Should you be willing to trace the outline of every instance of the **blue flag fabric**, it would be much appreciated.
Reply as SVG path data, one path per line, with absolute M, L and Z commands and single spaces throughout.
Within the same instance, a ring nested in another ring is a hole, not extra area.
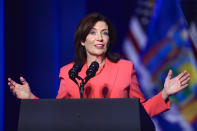
M 162 90 L 165 79 L 168 73 L 169 69 L 173 70 L 174 77 L 183 71 L 186 70 L 190 73 L 191 77 L 189 84 L 189 86 L 178 93 L 170 97 L 171 102 L 172 102 L 170 111 L 161 114 L 153 118 L 157 130 L 163 131 L 167 130 L 188 131 L 197 130 L 197 65 L 191 45 L 188 31 L 184 17 L 181 11 L 180 4 L 180 0 L 158 0 L 154 1 L 146 0 L 140 0 L 136 10 L 137 10 L 135 15 L 131 17 L 129 28 L 129 35 L 125 39 L 123 46 L 123 51 L 125 56 L 129 59 L 134 62 L 134 64 L 139 76 L 138 77 L 141 87 L 146 97 L 149 98 L 153 96 L 161 90 Z M 141 15 L 142 10 L 140 10 L 141 5 L 144 5 L 143 9 L 150 9 L 145 11 L 151 12 L 149 18 L 147 14 Z M 144 22 L 145 18 L 148 22 Z M 141 38 L 144 41 L 140 41 Z

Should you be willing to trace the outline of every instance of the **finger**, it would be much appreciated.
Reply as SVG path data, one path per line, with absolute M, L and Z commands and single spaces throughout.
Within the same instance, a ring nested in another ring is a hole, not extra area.
M 23 85 L 26 84 L 27 84 L 27 82 L 24 78 L 24 76 L 23 78 L 21 75 L 20 80 Z
M 189 82 L 190 78 L 190 77 L 181 82 L 181 85 L 184 85 Z
M 10 82 L 8 82 L 8 86 L 13 87 L 15 86 Z
M 190 74 L 187 74 L 185 75 L 181 78 L 178 80 L 183 81 L 191 76 L 190 75 Z
M 189 84 L 186 84 L 182 86 L 181 87 L 179 91 L 187 87 L 188 87 Z
M 10 82 L 13 80 L 11 78 L 8 78 L 8 82 Z M 11 84 L 12 84 L 13 83 L 11 83 Z
M 10 78 L 8 78 L 8 81 L 14 86 L 16 86 L 18 84 Z
M 176 89 L 174 93 L 171 94 L 174 94 L 180 91 L 188 86 L 188 84 L 184 84 L 186 85 L 183 85 Z
M 16 87 L 14 86 L 9 82 L 8 81 L 8 86 L 9 86 L 11 91 Z
M 166 78 L 167 80 L 171 79 L 172 75 L 172 70 L 170 69 Z
M 175 78 L 180 79 L 185 75 L 186 71 L 183 71 L 183 72 L 179 74 L 179 75 Z
M 16 93 L 16 87 L 10 82 L 11 80 L 12 79 L 8 78 L 8 82 L 9 80 L 8 85 L 10 88 L 10 90 L 15 97 Z
M 8 81 L 12 80 L 10 79 L 12 78 L 8 78 Z

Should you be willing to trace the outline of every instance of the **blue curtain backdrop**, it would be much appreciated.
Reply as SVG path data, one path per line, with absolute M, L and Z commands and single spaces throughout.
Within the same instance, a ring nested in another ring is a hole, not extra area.
M 31 87 L 32 92 L 36 95 L 41 98 L 55 98 L 59 87 L 59 82 L 58 78 L 59 72 L 60 67 L 72 61 L 73 59 L 73 47 L 74 33 L 77 25 L 80 19 L 85 16 L 85 0 L 75 0 L 71 1 L 59 0 L 22 0 L 18 1 L 12 0 L 5 0 L 5 55 L 6 56 L 5 63 L 5 83 L 7 83 L 7 78 L 11 77 L 19 83 L 19 76 L 24 76 L 29 83 Z M 17 129 L 18 114 L 19 108 L 19 101 L 12 94 L 9 90 L 8 86 L 6 84 L 5 93 L 5 130 L 9 131 Z
M 0 88 L 0 124 L 1 126 L 0 131 L 3 130 L 3 122 L 5 131 L 13 131 L 17 129 L 19 106 L 19 101 L 11 93 L 7 84 L 7 78 L 10 77 L 19 82 L 19 77 L 24 76 L 29 83 L 32 91 L 35 95 L 41 98 L 55 98 L 59 87 L 59 81 L 58 76 L 60 67 L 61 67 L 73 61 L 74 57 L 74 33 L 79 22 L 85 15 L 94 12 L 99 12 L 108 17 L 114 26 L 117 34 L 117 41 L 113 51 L 115 52 L 122 53 L 122 43 L 129 30 L 131 16 L 136 13 L 137 4 L 140 4 L 144 8 L 143 2 L 147 3 L 152 0 L 129 0 L 123 1 L 119 0 L 115 1 L 111 1 L 101 0 L 97 1 L 89 0 L 74 0 L 70 1 L 64 0 L 22 0 L 18 1 L 14 0 L 0 0 Z M 3 65 L 5 60 L 5 66 Z
M 3 121 L 4 115 L 4 0 L 0 0 L 0 131 L 2 131 L 4 127 L 4 119 Z

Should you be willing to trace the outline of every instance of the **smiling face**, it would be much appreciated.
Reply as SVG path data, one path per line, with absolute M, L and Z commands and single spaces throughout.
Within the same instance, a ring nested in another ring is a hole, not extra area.
M 109 35 L 108 28 L 107 24 L 103 21 L 98 21 L 89 32 L 89 33 L 86 38 L 85 42 L 81 42 L 82 46 L 84 46 L 86 50 L 87 57 L 96 56 L 100 56 L 105 57 L 105 53 L 106 53 L 109 40 Z

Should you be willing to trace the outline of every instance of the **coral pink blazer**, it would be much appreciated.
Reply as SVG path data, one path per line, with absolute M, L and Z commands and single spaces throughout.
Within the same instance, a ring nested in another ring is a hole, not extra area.
M 136 75 L 136 72 L 133 67 L 133 63 L 129 61 L 125 60 L 120 60 L 116 63 L 111 62 L 111 61 L 106 58 L 104 66 L 99 67 L 98 72 L 97 70 L 96 76 L 89 80 L 85 86 L 84 93 L 84 97 L 87 98 L 140 98 L 140 101 L 149 115 L 151 117 L 152 117 L 170 108 L 170 102 L 165 102 L 162 96 L 161 92 L 156 95 L 150 99 L 146 101 L 145 100 L 144 96 L 140 90 Z M 60 87 L 58 92 L 57 99 L 79 98 L 80 98 L 80 95 L 78 86 L 71 80 L 69 78 L 68 72 L 72 67 L 74 63 L 71 63 L 61 68 L 59 76 L 60 80 Z M 79 74 L 84 79 L 86 75 L 86 71 L 88 67 L 86 63 Z M 77 79 L 78 83 L 80 83 L 79 79 L 78 81 Z

